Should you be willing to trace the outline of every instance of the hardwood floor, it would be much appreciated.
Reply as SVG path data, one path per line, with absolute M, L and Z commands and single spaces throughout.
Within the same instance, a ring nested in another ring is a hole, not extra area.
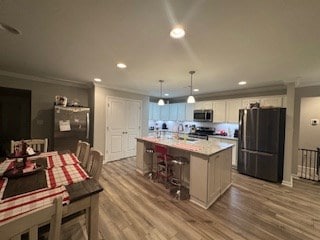
M 180 240 L 209 239 L 262 239 L 266 240 L 275 239 L 285 239 L 292 240 L 301 239 L 305 240 L 312 239 L 320 239 L 320 183 L 311 184 L 299 180 L 295 180 L 293 189 L 282 185 L 266 182 L 233 172 L 233 184 L 230 189 L 207 210 L 202 209 L 188 201 L 179 201 L 168 195 L 165 189 L 137 173 L 135 169 L 135 157 L 123 160 L 109 163 L 104 165 L 100 178 L 100 182 L 104 189 L 100 196 L 100 202 L 99 235 L 101 239 L 163 239 Z

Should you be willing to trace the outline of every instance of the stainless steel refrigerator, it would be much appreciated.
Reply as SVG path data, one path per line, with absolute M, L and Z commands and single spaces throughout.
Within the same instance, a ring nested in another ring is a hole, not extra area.
M 73 152 L 75 152 L 78 140 L 80 140 L 89 142 L 90 117 L 90 109 L 82 107 L 69 107 L 55 106 L 54 109 L 54 150 L 61 151 L 66 150 L 70 150 Z
M 243 109 L 239 110 L 239 134 L 238 171 L 241 173 L 262 179 L 274 182 L 281 182 L 283 177 L 284 140 L 285 134 L 285 126 L 286 108 L 269 108 L 267 109 L 257 108 L 251 109 Z

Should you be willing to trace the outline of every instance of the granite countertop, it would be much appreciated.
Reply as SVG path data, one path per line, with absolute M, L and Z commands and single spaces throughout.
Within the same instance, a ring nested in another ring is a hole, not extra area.
M 163 145 L 170 147 L 201 154 L 208 156 L 210 156 L 216 153 L 231 147 L 234 145 L 232 144 L 217 142 L 218 143 L 208 141 L 206 140 L 190 138 L 189 137 L 186 139 L 191 139 L 195 141 L 190 141 L 182 139 L 183 140 L 179 140 L 170 136 L 163 137 L 159 138 L 157 138 L 154 136 L 147 136 L 145 137 L 141 137 L 136 140 L 140 140 Z
M 231 140 L 238 141 L 238 138 L 233 137 L 229 136 L 215 135 L 208 135 L 209 138 L 213 138 L 226 139 Z

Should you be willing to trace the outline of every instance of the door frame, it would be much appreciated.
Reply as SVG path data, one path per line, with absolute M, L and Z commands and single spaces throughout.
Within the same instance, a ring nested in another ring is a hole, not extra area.
M 123 100 L 126 101 L 134 101 L 139 103 L 140 104 L 139 123 L 140 126 L 139 131 L 139 136 L 141 136 L 142 128 L 142 100 L 133 99 L 129 98 L 125 98 L 112 96 L 106 96 L 105 113 L 106 119 L 104 127 L 105 129 L 105 154 L 104 163 L 113 161 L 117 161 L 115 160 L 109 160 L 110 157 L 108 151 L 108 132 L 109 134 L 108 127 L 109 122 L 108 119 L 108 115 L 109 99 Z

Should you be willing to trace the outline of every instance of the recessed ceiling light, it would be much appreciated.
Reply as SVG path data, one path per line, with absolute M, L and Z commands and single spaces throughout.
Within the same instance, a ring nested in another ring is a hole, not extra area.
M 177 39 L 181 38 L 185 36 L 185 31 L 182 27 L 178 26 L 178 27 L 173 28 L 170 33 L 170 36 L 175 39 Z
M 245 81 L 242 81 L 238 82 L 238 85 L 246 85 L 248 83 Z
M 165 93 L 164 96 L 169 96 L 169 94 L 167 93 Z
M 127 65 L 123 63 L 119 63 L 118 62 L 117 67 L 123 69 L 127 67 Z
M 94 81 L 96 82 L 100 82 L 103 81 L 99 78 L 94 78 Z
M 193 89 L 194 92 L 199 92 L 199 89 Z

